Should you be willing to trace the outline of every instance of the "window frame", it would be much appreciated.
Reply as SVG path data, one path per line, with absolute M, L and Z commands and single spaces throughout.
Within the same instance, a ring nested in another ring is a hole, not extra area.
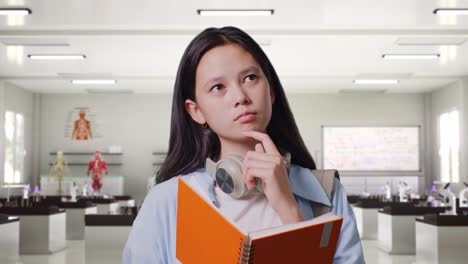
M 5 124 L 4 122 L 5 132 L 5 145 L 3 150 L 5 155 L 4 166 L 4 175 L 3 180 L 4 184 L 18 184 L 24 182 L 25 162 L 26 155 L 25 144 L 25 115 L 22 113 L 9 110 L 6 110 L 4 114 L 5 118 Z M 12 138 L 11 142 L 12 146 L 12 155 L 13 155 L 11 167 L 13 171 L 13 175 L 11 175 L 11 180 L 6 176 L 10 174 L 7 171 L 7 145 L 7 141 L 11 141 L 7 137 L 7 133 L 6 129 L 9 124 L 7 125 L 8 120 L 7 115 L 10 114 L 13 116 L 11 125 L 13 129 L 12 134 Z M 21 129 L 20 134 L 18 132 L 19 128 L 18 117 L 22 118 L 22 125 Z M 21 135 L 23 141 L 21 145 L 19 145 L 18 140 L 19 135 Z M 19 165 L 19 176 L 17 180 L 16 173 L 16 169 Z M 17 148 L 22 147 L 22 150 Z M 23 154 L 18 154 L 22 152 Z M 20 162 L 20 164 L 17 163 Z
M 443 182 L 451 182 L 455 183 L 460 182 L 460 111 L 455 108 L 442 113 L 438 117 L 438 141 L 439 145 L 438 148 L 439 166 L 440 180 Z

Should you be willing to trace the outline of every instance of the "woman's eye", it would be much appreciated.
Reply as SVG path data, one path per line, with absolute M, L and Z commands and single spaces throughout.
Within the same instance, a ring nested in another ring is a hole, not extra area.
M 252 81 L 256 79 L 258 77 L 254 74 L 251 74 L 249 75 L 244 78 L 244 82 Z
M 214 85 L 210 90 L 210 92 L 215 91 L 213 92 L 217 92 L 221 90 L 222 89 L 222 85 L 218 84 L 216 85 Z

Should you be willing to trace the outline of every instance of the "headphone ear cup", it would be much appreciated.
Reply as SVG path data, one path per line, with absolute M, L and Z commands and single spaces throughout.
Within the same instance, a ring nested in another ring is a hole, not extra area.
M 223 168 L 217 168 L 215 174 L 215 180 L 218 186 L 221 190 L 227 194 L 230 194 L 234 192 L 235 186 L 234 180 L 230 173 Z
M 238 199 L 244 196 L 248 191 L 248 190 L 242 178 L 242 164 L 243 158 L 239 155 L 230 155 L 217 163 L 216 174 L 215 178 L 219 187 L 226 193 L 232 197 Z M 230 185 L 223 186 L 228 183 Z
M 205 168 L 211 177 L 213 177 L 217 184 L 220 189 L 227 194 L 236 199 L 242 198 L 250 192 L 255 191 L 262 193 L 264 192 L 263 188 L 263 184 L 260 178 L 255 178 L 256 184 L 255 188 L 251 191 L 248 189 L 242 177 L 242 169 L 243 157 L 239 155 L 235 154 L 231 154 L 224 159 L 217 162 L 213 162 L 212 160 L 208 158 L 206 159 Z

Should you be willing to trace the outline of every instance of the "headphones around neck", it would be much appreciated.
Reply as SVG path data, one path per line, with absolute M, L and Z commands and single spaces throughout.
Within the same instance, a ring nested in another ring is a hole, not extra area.
M 217 162 L 212 161 L 210 158 L 206 158 L 205 168 L 208 174 L 213 177 L 217 184 L 223 192 L 227 194 L 236 199 L 242 198 L 252 193 L 263 193 L 263 186 L 260 178 L 256 178 L 256 184 L 255 189 L 249 190 L 243 181 L 242 176 L 242 168 L 243 156 L 236 154 L 230 154 L 224 159 Z M 289 152 L 284 156 L 286 168 L 289 168 L 291 160 L 291 156 Z

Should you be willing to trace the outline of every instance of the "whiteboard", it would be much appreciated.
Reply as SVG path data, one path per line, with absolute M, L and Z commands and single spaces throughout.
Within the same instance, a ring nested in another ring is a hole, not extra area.
M 337 169 L 343 171 L 420 171 L 419 126 L 411 127 L 342 127 L 322 126 L 322 153 L 323 169 Z

